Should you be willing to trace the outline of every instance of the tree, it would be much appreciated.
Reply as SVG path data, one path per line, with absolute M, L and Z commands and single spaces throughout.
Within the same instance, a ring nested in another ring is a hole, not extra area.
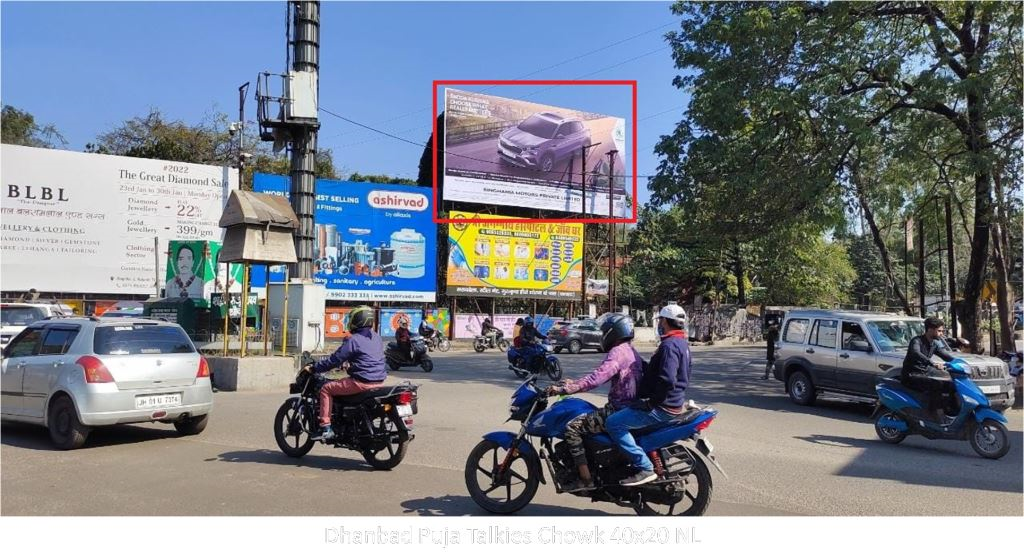
M 67 142 L 54 125 L 50 124 L 40 126 L 35 120 L 33 115 L 9 105 L 3 105 L 0 117 L 0 126 L 2 126 L 2 143 L 25 146 L 44 148 L 53 148 L 57 146 L 65 146 Z
M 887 304 L 888 291 L 892 286 L 882 265 L 881 256 L 871 237 L 865 235 L 854 237 L 847 242 L 847 250 L 851 264 L 856 274 L 852 287 L 851 292 L 859 308 L 869 308 L 873 306 L 883 306 Z
M 655 196 L 665 199 L 703 194 L 707 185 L 754 221 L 762 214 L 779 214 L 787 224 L 799 224 L 802 213 L 829 212 L 841 206 L 855 148 L 876 146 L 881 135 L 941 156 L 932 137 L 939 135 L 941 146 L 956 143 L 971 185 L 973 233 L 959 314 L 969 339 L 978 342 L 979 299 L 989 260 L 990 228 L 994 218 L 993 185 L 994 161 L 1021 147 L 1022 83 L 1020 68 L 1022 4 L 1018 3 L 845 2 L 764 3 L 760 2 L 677 3 L 672 10 L 681 17 L 681 31 L 668 34 L 677 66 L 685 73 L 675 79 L 676 86 L 693 91 L 686 119 L 656 147 L 663 157 Z M 782 212 L 770 192 L 774 186 L 788 205 Z
M 418 185 L 416 180 L 394 177 L 382 174 L 362 174 L 355 172 L 347 176 L 347 180 L 358 182 L 367 182 L 379 184 L 395 184 Z

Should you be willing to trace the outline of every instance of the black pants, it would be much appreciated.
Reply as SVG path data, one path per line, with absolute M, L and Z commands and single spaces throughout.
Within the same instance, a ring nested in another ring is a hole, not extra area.
M 910 372 L 902 376 L 901 380 L 904 385 L 912 390 L 927 393 L 931 409 L 941 407 L 943 394 L 949 394 L 952 400 L 946 407 L 952 410 L 956 410 L 956 389 L 950 376 L 946 371 L 934 368 Z

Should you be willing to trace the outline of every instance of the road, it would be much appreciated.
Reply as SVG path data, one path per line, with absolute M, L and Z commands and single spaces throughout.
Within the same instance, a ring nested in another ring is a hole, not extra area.
M 0 449 L 3 493 L 0 508 L 3 515 L 485 515 L 468 497 L 462 475 L 465 457 L 484 432 L 504 428 L 509 396 L 517 383 L 498 353 L 453 352 L 438 355 L 434 373 L 404 371 L 395 375 L 422 385 L 415 439 L 403 464 L 391 472 L 371 472 L 357 453 L 318 446 L 300 461 L 279 453 L 272 434 L 272 418 L 286 393 L 218 393 L 210 426 L 200 436 L 181 438 L 165 426 L 137 425 L 96 430 L 84 449 L 66 452 L 51 449 L 45 429 L 17 424 L 3 424 Z M 713 472 L 716 486 L 709 515 L 1022 515 L 1022 411 L 1008 411 L 1013 444 L 1010 454 L 998 462 L 979 458 L 966 442 L 934 442 L 912 436 L 896 447 L 879 442 L 868 419 L 871 407 L 845 400 L 823 400 L 815 407 L 796 407 L 783 393 L 780 383 L 759 380 L 763 349 L 752 347 L 694 348 L 692 399 L 717 406 L 721 415 L 706 432 L 729 479 Z M 551 486 L 543 486 L 523 515 L 578 515 L 631 514 L 626 509 L 553 493 Z M 600 354 L 561 355 L 567 376 L 580 377 L 601 359 Z M 591 401 L 601 401 L 600 394 L 586 394 Z

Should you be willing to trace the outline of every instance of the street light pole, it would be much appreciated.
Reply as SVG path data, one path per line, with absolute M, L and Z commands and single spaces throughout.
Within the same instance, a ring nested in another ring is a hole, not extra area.
M 587 300 L 586 244 L 586 227 L 584 224 L 583 231 L 583 239 L 581 245 L 581 314 L 586 310 Z M 602 142 L 597 142 L 599 143 L 581 146 L 581 213 L 584 219 L 587 215 L 586 204 L 586 162 L 588 149 L 598 146 Z
M 616 249 L 616 241 L 614 223 L 610 222 L 608 224 L 609 242 L 608 281 L 608 313 L 614 312 L 615 298 L 615 286 L 614 282 Z M 613 149 L 606 154 L 609 159 L 608 188 L 608 216 L 610 220 L 613 216 L 613 185 L 615 157 L 618 152 Z

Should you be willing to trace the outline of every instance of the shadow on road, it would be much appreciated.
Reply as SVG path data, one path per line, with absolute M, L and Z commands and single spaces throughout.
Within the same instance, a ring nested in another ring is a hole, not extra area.
M 446 495 L 439 497 L 431 497 L 409 500 L 402 502 L 403 514 L 414 514 L 420 516 L 465 516 L 469 515 L 482 516 L 495 516 L 476 505 L 469 496 L 461 496 Z M 557 506 L 534 504 L 529 505 L 516 514 L 520 516 L 612 516 L 616 514 L 592 509 L 580 509 Z
M 292 458 L 279 451 L 264 449 L 259 450 L 251 450 L 235 451 L 220 453 L 217 457 L 204 459 L 208 462 L 253 463 L 258 464 L 297 467 L 334 471 L 338 470 L 370 472 L 375 470 L 361 460 L 322 455 L 307 455 L 300 458 Z
M 835 475 L 849 477 L 898 481 L 902 483 L 949 488 L 961 488 L 1004 492 L 1021 493 L 1024 488 L 1021 465 L 1022 432 L 1010 431 L 1011 451 L 1001 460 L 984 459 L 976 455 L 967 442 L 929 440 L 919 436 L 911 436 L 898 445 L 887 444 L 878 440 L 863 439 L 844 436 L 814 435 L 797 438 L 810 443 L 840 448 L 855 448 L 863 451 Z M 937 457 L 941 457 L 941 462 L 947 470 L 936 471 L 927 469 L 928 463 L 935 463 Z M 1005 474 L 1005 478 L 992 478 L 993 472 Z
M 177 431 L 170 425 L 154 425 L 145 426 L 127 425 L 96 427 L 90 432 L 84 446 L 80 449 L 88 449 L 131 444 L 179 437 Z M 48 431 L 45 427 L 21 423 L 5 422 L 0 440 L 3 445 L 40 451 L 57 451 L 50 440 Z

